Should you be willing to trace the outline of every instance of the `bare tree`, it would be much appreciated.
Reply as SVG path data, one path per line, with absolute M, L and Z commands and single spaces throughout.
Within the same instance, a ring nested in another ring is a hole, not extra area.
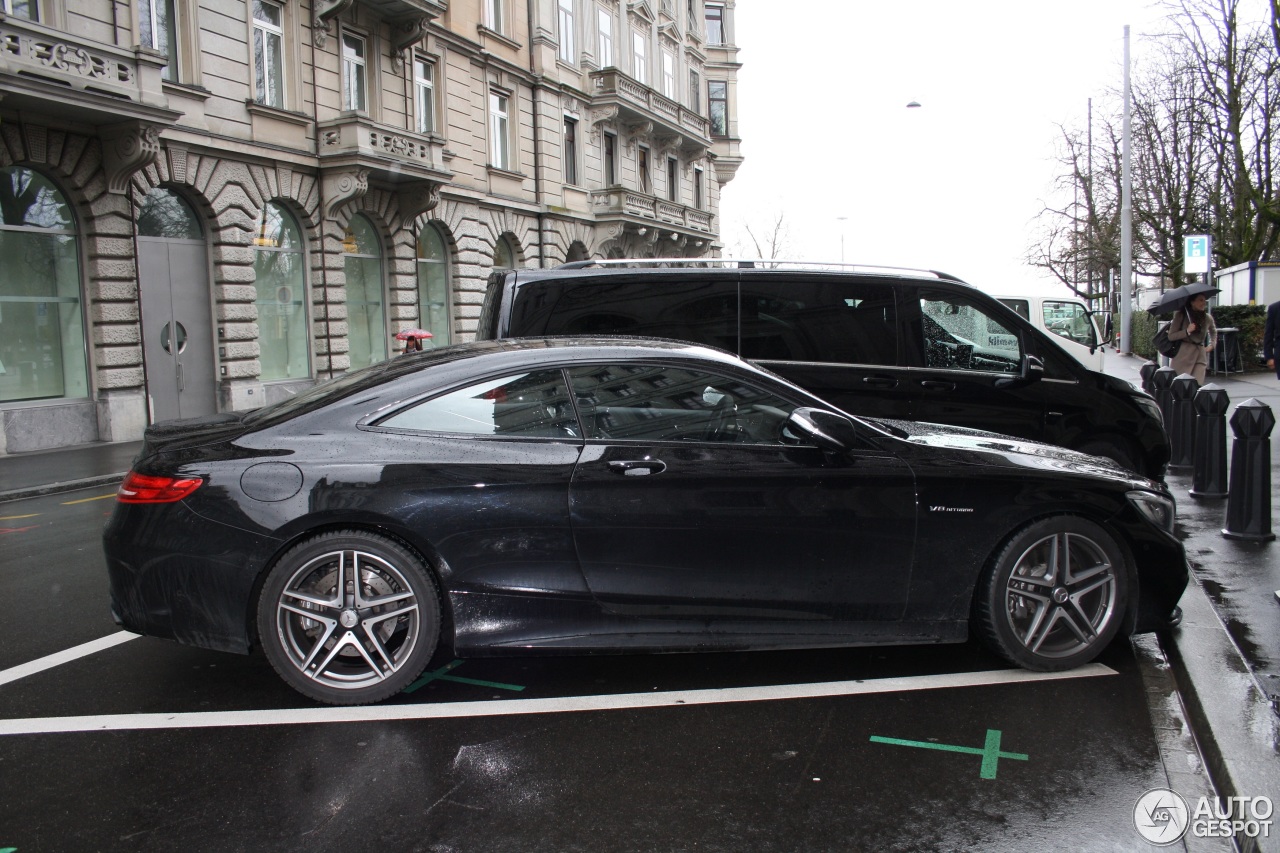
M 773 218 L 757 224 L 753 229 L 752 223 L 743 222 L 743 229 L 751 243 L 751 247 L 744 247 L 748 255 L 754 250 L 753 256 L 762 259 L 775 259 L 785 257 L 790 250 L 790 235 L 784 212 L 779 210 Z M 772 264 L 765 264 L 766 267 L 777 266 Z

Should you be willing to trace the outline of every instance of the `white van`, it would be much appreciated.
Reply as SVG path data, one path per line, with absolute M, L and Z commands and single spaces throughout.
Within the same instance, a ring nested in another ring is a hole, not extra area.
M 1054 341 L 1086 367 L 1095 371 L 1103 371 L 1103 354 L 1113 338 L 1106 333 L 1106 314 L 1091 312 L 1080 298 L 1034 295 L 1009 295 L 993 294 L 995 298 L 1050 335 Z

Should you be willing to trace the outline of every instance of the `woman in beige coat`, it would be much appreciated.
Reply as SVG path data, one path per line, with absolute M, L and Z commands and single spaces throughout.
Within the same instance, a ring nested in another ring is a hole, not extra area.
M 1169 340 L 1180 342 L 1179 350 L 1170 362 L 1177 375 L 1188 373 L 1194 376 L 1198 384 L 1204 385 L 1209 354 L 1216 344 L 1216 324 L 1207 307 L 1208 297 L 1205 293 L 1192 298 L 1185 309 L 1175 314 L 1168 328 Z

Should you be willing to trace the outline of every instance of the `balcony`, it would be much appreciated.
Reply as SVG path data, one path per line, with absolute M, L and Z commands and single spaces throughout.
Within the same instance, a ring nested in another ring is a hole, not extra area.
M 175 123 L 182 113 L 169 108 L 162 86 L 162 71 L 167 61 L 161 53 L 144 48 L 121 48 L 86 39 L 22 18 L 0 15 L 0 93 L 6 108 L 49 114 L 91 125 L 114 125 L 137 120 L 162 129 Z
M 616 115 L 618 122 L 627 127 L 640 128 L 641 132 L 657 142 L 667 141 L 687 158 L 696 160 L 710 147 L 709 120 L 636 81 L 614 67 L 590 73 L 592 93 L 591 106 L 603 115 Z
M 365 193 L 370 179 L 392 186 L 399 197 L 402 216 L 408 221 L 433 207 L 438 200 L 440 187 L 454 176 L 445 166 L 444 140 L 436 136 L 418 134 L 374 122 L 364 115 L 352 114 L 334 120 L 317 123 L 318 155 L 325 187 L 326 215 L 332 216 L 338 206 Z
M 688 238 L 703 239 L 714 236 L 713 216 L 708 212 L 624 188 L 615 187 L 590 192 L 592 209 L 598 222 L 620 222 L 630 231 L 649 236 L 654 240 L 669 238 L 675 241 Z

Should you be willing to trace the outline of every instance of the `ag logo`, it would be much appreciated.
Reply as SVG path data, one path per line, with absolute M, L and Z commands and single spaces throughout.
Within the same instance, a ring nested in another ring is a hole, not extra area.
M 1156 788 L 1145 793 L 1138 800 L 1134 809 L 1134 825 L 1145 840 L 1157 846 L 1165 846 L 1178 842 L 1187 831 L 1190 813 L 1186 801 L 1174 791 L 1162 788 Z

